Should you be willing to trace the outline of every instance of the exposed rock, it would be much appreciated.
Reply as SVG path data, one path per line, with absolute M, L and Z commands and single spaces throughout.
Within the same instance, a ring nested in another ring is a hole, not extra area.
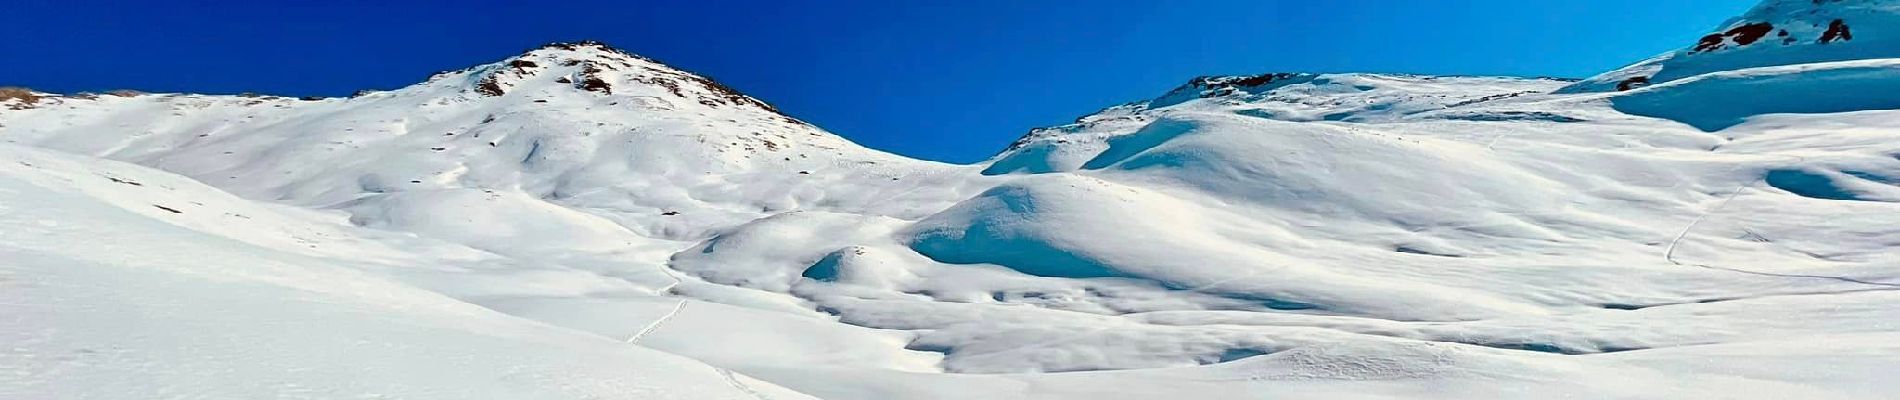
M 577 87 L 583 90 L 605 94 L 611 94 L 612 86 L 599 76 L 603 72 L 596 64 L 588 63 L 583 69 L 581 76 L 582 80 Z M 666 87 L 676 96 L 680 95 L 679 88 L 675 85 L 667 85 Z
M 1619 82 L 1616 87 L 1618 91 L 1626 91 L 1645 86 L 1650 85 L 1649 77 L 1643 76 L 1636 77 L 1632 77 Z
M 475 92 L 487 96 L 500 96 L 505 94 L 495 75 L 491 74 L 480 80 L 474 89 Z
M 1819 43 L 1825 44 L 1837 41 L 1851 41 L 1853 36 L 1848 25 L 1841 19 L 1835 19 L 1830 23 L 1828 28 L 1819 40 Z
M 685 77 L 707 88 L 727 104 L 740 105 L 750 105 L 761 108 L 774 113 L 781 113 L 774 106 L 741 93 L 736 90 L 708 78 L 696 75 L 686 75 Z M 705 103 L 704 98 L 701 103 Z
M 1719 50 L 1725 48 L 1728 43 L 1733 43 L 1737 46 L 1746 46 L 1754 43 L 1774 30 L 1774 26 L 1766 22 L 1757 22 L 1741 25 L 1721 33 L 1714 33 L 1703 37 L 1692 50 L 1692 52 L 1707 52 Z
M 1254 88 L 1302 76 L 1302 74 L 1286 73 L 1269 73 L 1260 75 L 1242 76 L 1204 76 L 1193 78 L 1187 83 L 1186 88 L 1192 88 L 1201 89 L 1200 97 L 1205 98 L 1223 95 L 1239 89 Z

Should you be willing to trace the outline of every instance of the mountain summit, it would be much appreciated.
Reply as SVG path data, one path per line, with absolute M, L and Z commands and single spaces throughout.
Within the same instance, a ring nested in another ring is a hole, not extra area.
M 1566 88 L 1564 92 L 1597 92 L 1630 89 L 1647 85 L 1664 83 L 1706 73 L 1752 68 L 1835 61 L 1900 57 L 1900 2 L 1889 0 L 1766 0 L 1737 17 L 1726 21 L 1691 45 L 1635 64 L 1588 79 Z
M 496 190 L 522 191 L 533 198 L 560 199 L 597 196 L 615 208 L 655 215 L 713 207 L 692 217 L 754 219 L 762 211 L 792 207 L 777 195 L 844 165 L 884 163 L 902 171 L 900 157 L 864 148 L 779 112 L 774 107 L 716 82 L 598 42 L 554 43 L 495 62 L 438 74 L 419 84 L 346 98 L 304 99 L 249 95 L 149 94 L 122 96 L 37 95 L 34 101 L 0 117 L 9 141 L 147 164 L 217 184 L 234 193 L 306 206 L 376 208 L 381 202 L 416 203 L 406 198 L 422 196 L 437 200 L 446 193 L 480 194 Z M 781 178 L 745 184 L 761 195 L 735 198 L 696 191 L 724 192 L 723 185 L 699 180 L 732 175 L 773 175 Z
M 432 76 L 429 81 L 446 80 L 472 84 L 470 90 L 481 95 L 501 97 L 512 91 L 533 91 L 537 84 L 551 83 L 565 85 L 573 89 L 607 95 L 617 95 L 681 100 L 714 109 L 730 107 L 747 108 L 779 114 L 773 106 L 704 77 L 683 71 L 597 41 L 587 41 L 552 43 L 500 62 Z

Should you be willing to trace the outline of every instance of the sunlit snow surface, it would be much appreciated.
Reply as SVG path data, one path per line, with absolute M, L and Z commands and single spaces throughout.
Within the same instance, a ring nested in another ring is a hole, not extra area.
M 1339 74 L 1201 80 L 1166 95 L 1033 132 L 989 162 L 966 166 L 917 161 L 864 148 L 656 62 L 590 44 L 547 47 L 501 62 L 438 75 L 417 86 L 343 99 L 178 95 L 52 96 L 0 114 L 0 398 L 993 399 L 1312 398 L 1878 398 L 1894 392 L 1900 361 L 1900 113 L 1888 98 L 1900 80 L 1900 61 L 1888 59 L 1740 66 L 1622 92 L 1565 90 L 1573 82 L 1545 79 Z

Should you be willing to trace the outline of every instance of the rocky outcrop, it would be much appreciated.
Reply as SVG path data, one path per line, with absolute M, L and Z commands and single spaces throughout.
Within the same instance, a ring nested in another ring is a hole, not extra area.
M 1638 76 L 1625 79 L 1619 82 L 1616 87 L 1618 91 L 1626 91 L 1649 85 L 1649 77 L 1645 76 Z
M 1837 41 L 1851 41 L 1853 38 L 1850 28 L 1843 19 L 1836 19 L 1830 23 L 1828 28 L 1819 40 L 1819 43 L 1825 44 Z
M 1231 93 L 1235 91 L 1258 88 L 1272 84 L 1286 81 L 1305 76 L 1312 76 L 1308 74 L 1283 73 L 1268 73 L 1256 75 L 1228 76 L 1204 76 L 1193 78 L 1185 85 L 1177 90 L 1198 91 L 1200 98 L 1213 97 Z
M 1745 46 L 1755 43 L 1775 29 L 1772 24 L 1765 22 L 1755 22 L 1734 27 L 1724 32 L 1710 34 L 1705 36 L 1692 48 L 1692 52 L 1706 52 L 1719 50 L 1729 46 Z M 1788 31 L 1782 30 L 1781 34 L 1786 35 Z

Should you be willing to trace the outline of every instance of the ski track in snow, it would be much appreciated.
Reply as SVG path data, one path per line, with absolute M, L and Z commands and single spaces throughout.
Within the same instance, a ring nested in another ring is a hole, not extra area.
M 679 315 L 684 309 L 689 300 L 681 299 L 666 313 L 652 321 L 640 330 L 625 340 L 626 343 L 638 345 L 640 340 L 649 334 L 658 330 Z M 730 369 L 714 366 L 712 368 L 719 374 L 725 384 L 755 399 L 762 400 L 771 400 L 769 396 L 764 395 L 755 389 L 739 380 Z M 676 281 L 674 285 L 680 283 Z M 671 288 L 670 284 L 667 289 Z
M 657 330 L 682 312 L 689 300 L 681 299 L 666 313 L 650 322 L 641 329 L 623 341 L 631 344 L 637 344 L 640 339 Z
M 723 368 L 715 367 L 715 369 L 721 376 L 726 384 L 757 400 L 771 400 L 769 397 L 759 392 L 755 389 L 739 380 L 731 370 Z
M 1725 196 L 1717 205 L 1694 218 L 1669 244 L 1664 253 L 1665 260 L 1673 265 L 1688 266 L 1762 276 L 1805 279 L 1825 279 L 1864 285 L 1884 287 L 1886 289 L 1877 289 L 1812 293 L 1818 294 L 1862 292 L 1872 290 L 1900 290 L 1900 283 L 1892 283 L 1869 281 L 1849 277 L 1820 275 L 1792 274 L 1765 272 L 1731 267 L 1726 267 L 1695 263 L 1685 263 L 1675 259 L 1674 254 L 1677 247 L 1702 221 L 1708 217 L 1719 213 L 1742 192 L 1763 181 L 1759 179 L 1739 186 Z

